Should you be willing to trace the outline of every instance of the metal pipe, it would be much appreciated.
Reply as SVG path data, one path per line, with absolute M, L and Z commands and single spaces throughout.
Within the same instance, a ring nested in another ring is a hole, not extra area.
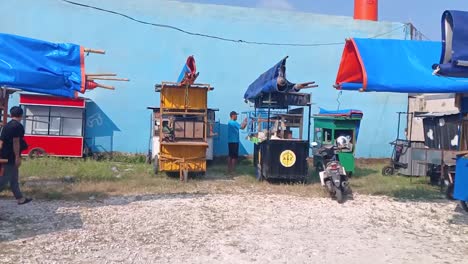
M 364 20 L 377 21 L 378 19 L 378 0 L 355 0 L 354 3 L 354 19 L 360 20 Z
M 308 112 L 309 110 L 308 115 L 308 145 L 310 145 L 310 134 L 311 122 L 310 118 L 311 120 L 311 106 L 309 103 Z
M 270 92 L 269 97 L 268 113 L 267 116 L 267 141 L 271 140 L 270 139 L 270 118 L 271 102 L 271 94 Z
M 399 134 L 400 130 L 399 131 L 400 127 L 401 117 L 402 112 L 398 112 L 398 122 L 397 131 L 397 135 L 396 140 L 400 139 L 399 138 L 400 132 Z M 396 141 L 395 143 L 397 143 Z

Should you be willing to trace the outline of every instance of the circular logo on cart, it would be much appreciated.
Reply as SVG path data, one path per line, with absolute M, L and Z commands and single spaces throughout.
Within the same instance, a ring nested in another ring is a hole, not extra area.
M 293 166 L 294 165 L 296 161 L 296 157 L 295 153 L 290 150 L 284 150 L 280 155 L 280 162 L 283 166 L 288 168 Z

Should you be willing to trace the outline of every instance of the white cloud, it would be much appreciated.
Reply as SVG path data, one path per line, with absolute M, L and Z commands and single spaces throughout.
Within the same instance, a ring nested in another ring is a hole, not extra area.
M 287 0 L 258 0 L 257 7 L 274 9 L 289 10 L 293 10 L 294 8 L 292 4 Z

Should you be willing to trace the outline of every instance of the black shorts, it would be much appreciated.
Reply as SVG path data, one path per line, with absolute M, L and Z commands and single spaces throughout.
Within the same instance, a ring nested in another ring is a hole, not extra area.
M 229 155 L 230 158 L 235 158 L 237 159 L 238 157 L 239 143 L 228 143 Z

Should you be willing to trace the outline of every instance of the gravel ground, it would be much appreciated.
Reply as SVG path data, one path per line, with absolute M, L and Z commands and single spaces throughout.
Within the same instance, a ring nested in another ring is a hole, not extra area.
M 12 200 L 0 200 L 0 259 L 0 263 L 348 263 L 468 263 L 468 215 L 460 211 L 455 203 L 445 201 L 427 202 L 396 201 L 388 198 L 357 195 L 351 200 L 342 205 L 326 198 L 308 198 L 280 195 L 245 195 L 170 195 L 123 197 L 88 202 L 36 201 L 26 206 L 17 206 Z

